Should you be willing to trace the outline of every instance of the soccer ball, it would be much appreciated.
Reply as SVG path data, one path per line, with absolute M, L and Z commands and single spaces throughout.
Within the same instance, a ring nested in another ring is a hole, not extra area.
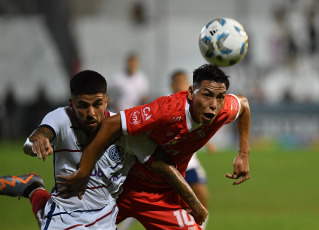
M 248 36 L 243 27 L 240 23 L 233 19 L 229 18 L 218 18 L 208 23 L 201 31 L 199 39 L 199 43 L 200 51 L 203 57 L 210 63 L 217 66 L 224 67 L 233 65 L 237 63 L 242 60 L 245 56 L 247 52 L 248 48 Z

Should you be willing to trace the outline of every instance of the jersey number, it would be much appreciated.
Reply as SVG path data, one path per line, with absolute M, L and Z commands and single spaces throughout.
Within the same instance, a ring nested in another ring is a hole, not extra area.
M 180 227 L 185 227 L 185 225 L 188 226 L 193 225 L 195 222 L 194 218 L 184 210 L 176 210 L 178 211 L 174 211 L 173 213 L 176 218 L 178 223 Z

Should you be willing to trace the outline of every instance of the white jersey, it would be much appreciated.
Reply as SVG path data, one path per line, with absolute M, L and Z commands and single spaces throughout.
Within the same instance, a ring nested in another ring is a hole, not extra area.
M 93 169 L 85 192 L 81 201 L 76 197 L 65 199 L 61 198 L 58 193 L 58 186 L 56 183 L 51 192 L 51 198 L 47 205 L 51 206 L 44 209 L 47 216 L 52 209 L 53 204 L 55 207 L 55 216 L 61 213 L 72 213 L 79 212 L 83 213 L 88 212 L 92 213 L 97 210 L 105 210 L 105 207 L 109 207 L 106 211 L 112 211 L 115 207 L 115 203 L 118 196 L 122 189 L 122 185 L 125 180 L 131 166 L 135 163 L 136 159 L 143 163 L 148 160 L 149 157 L 154 150 L 156 146 L 147 136 L 140 135 L 135 137 L 131 136 L 123 136 L 113 144 L 107 148 L 104 154 L 100 158 Z M 54 151 L 54 175 L 56 180 L 57 175 L 68 175 L 76 171 L 82 155 L 82 151 L 87 141 L 87 136 L 78 124 L 74 114 L 69 107 L 65 107 L 56 109 L 45 116 L 40 126 L 45 126 L 51 129 L 56 137 L 51 141 Z M 105 111 L 105 115 L 110 116 L 109 112 Z

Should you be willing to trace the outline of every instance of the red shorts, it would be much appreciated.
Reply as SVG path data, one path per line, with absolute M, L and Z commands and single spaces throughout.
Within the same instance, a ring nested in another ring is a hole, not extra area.
M 144 226 L 146 230 L 201 230 L 201 228 L 195 221 L 193 217 L 185 210 L 189 209 L 175 191 L 171 189 L 153 188 L 137 185 L 131 181 L 127 180 L 124 184 L 123 190 L 117 202 L 119 210 L 117 218 L 117 224 L 129 217 L 133 217 L 139 221 Z

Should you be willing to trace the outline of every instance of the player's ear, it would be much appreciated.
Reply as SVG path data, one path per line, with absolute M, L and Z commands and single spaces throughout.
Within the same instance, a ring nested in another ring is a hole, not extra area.
M 194 89 L 192 85 L 190 87 L 189 85 L 188 92 L 188 99 L 192 101 L 194 97 Z
M 108 102 L 108 97 L 109 96 L 105 95 L 105 108 L 104 109 L 106 110 Z
M 69 101 L 69 106 L 72 110 L 73 108 L 73 103 L 72 99 L 69 98 L 68 103 Z

